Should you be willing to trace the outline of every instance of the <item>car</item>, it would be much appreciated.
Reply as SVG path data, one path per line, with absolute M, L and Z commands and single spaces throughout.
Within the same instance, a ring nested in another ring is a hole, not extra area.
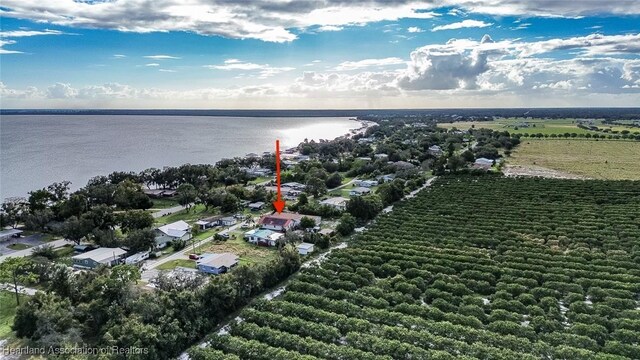
M 188 256 L 190 260 L 197 260 L 201 257 L 197 254 L 189 254 L 189 256 Z

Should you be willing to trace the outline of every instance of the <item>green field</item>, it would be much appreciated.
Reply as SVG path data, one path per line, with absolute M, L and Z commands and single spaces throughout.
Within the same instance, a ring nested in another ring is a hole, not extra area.
M 160 270 L 171 270 L 177 267 L 193 268 L 194 269 L 196 268 L 196 264 L 194 260 L 178 259 L 176 260 L 172 260 L 158 266 L 157 269 Z
M 13 250 L 24 250 L 29 248 L 32 246 L 20 243 L 16 243 L 14 244 L 8 245 L 7 247 Z
M 205 211 L 204 205 L 196 205 L 191 208 L 189 212 L 186 210 L 181 210 L 171 214 L 156 219 L 155 221 L 157 225 L 162 225 L 175 222 L 176 221 L 183 220 L 190 223 L 202 218 L 211 216 L 215 215 L 215 210 Z
M 282 359 L 511 359 L 528 360 L 551 359 L 638 359 L 640 274 L 637 243 L 639 236 L 640 182 L 595 181 L 512 178 L 485 175 L 440 177 L 432 186 L 415 197 L 395 205 L 391 214 L 379 216 L 367 231 L 355 237 L 346 248 L 333 251 L 321 265 L 303 269 L 289 281 L 283 294 L 271 300 L 259 298 L 237 315 L 243 321 L 231 321 L 225 334 L 213 334 L 199 358 Z
M 560 140 L 526 139 L 513 151 L 512 156 L 506 160 L 509 165 L 536 166 L 563 171 L 571 174 L 598 179 L 610 179 L 617 180 L 621 179 L 640 180 L 640 142 L 634 141 L 576 140 Z
M 532 134 L 540 133 L 549 135 L 554 134 L 574 133 L 578 134 L 597 133 L 597 132 L 584 129 L 577 127 L 576 119 L 533 119 L 511 118 L 505 118 L 492 121 L 473 122 L 463 122 L 441 123 L 437 126 L 450 129 L 455 127 L 460 130 L 466 130 L 472 128 L 486 128 L 499 131 L 509 131 L 510 133 L 521 134 L 527 133 Z M 620 131 L 627 130 L 633 133 L 640 130 L 636 128 L 619 125 L 604 125 L 601 121 L 597 120 L 593 124 L 602 130 L 607 129 L 614 131 Z
M 12 337 L 12 333 L 11 326 L 13 324 L 13 320 L 15 316 L 16 308 L 16 300 L 15 293 L 8 291 L 1 290 L 0 293 L 0 339 L 4 339 Z M 21 302 L 26 300 L 26 295 L 20 295 L 21 299 Z
M 274 259 L 277 257 L 277 251 L 275 248 L 263 247 L 251 244 L 243 239 L 243 235 L 246 230 L 237 230 L 229 233 L 230 235 L 230 239 L 223 241 L 213 241 L 197 248 L 195 252 L 199 254 L 206 253 L 216 253 L 229 252 L 238 256 L 241 264 L 254 264 L 265 263 Z
M 152 199 L 153 204 L 152 209 L 163 209 L 172 207 L 177 206 L 179 205 L 176 199 L 170 198 L 159 198 L 155 199 L 156 198 Z

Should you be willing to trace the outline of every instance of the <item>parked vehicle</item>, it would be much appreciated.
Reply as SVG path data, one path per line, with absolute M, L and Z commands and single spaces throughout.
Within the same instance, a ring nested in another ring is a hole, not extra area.
M 189 259 L 192 260 L 197 260 L 201 257 L 197 254 L 189 254 Z

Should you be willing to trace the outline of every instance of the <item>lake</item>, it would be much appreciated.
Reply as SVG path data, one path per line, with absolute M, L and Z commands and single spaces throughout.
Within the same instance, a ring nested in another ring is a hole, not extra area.
M 242 156 L 251 152 L 275 151 L 275 140 L 279 139 L 282 148 L 293 147 L 305 140 L 333 139 L 361 126 L 359 122 L 347 118 L 329 117 L 245 117 L 179 116 L 112 115 L 2 115 L 0 121 L 0 199 L 12 196 L 26 196 L 29 191 L 45 187 L 53 182 L 68 180 L 72 182 L 72 190 L 84 186 L 92 176 L 105 175 L 114 171 L 139 171 L 152 167 L 176 166 L 188 163 L 196 164 L 205 163 L 212 164 L 223 158 Z

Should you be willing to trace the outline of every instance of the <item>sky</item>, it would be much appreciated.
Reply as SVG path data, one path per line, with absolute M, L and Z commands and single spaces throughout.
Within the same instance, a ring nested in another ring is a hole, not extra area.
M 505 107 L 640 106 L 640 0 L 432 0 L 428 1 L 390 0 L 320 0 L 314 1 L 256 0 L 3 0 L 0 6 L 0 108 L 68 108 L 277 109 L 335 109 Z

